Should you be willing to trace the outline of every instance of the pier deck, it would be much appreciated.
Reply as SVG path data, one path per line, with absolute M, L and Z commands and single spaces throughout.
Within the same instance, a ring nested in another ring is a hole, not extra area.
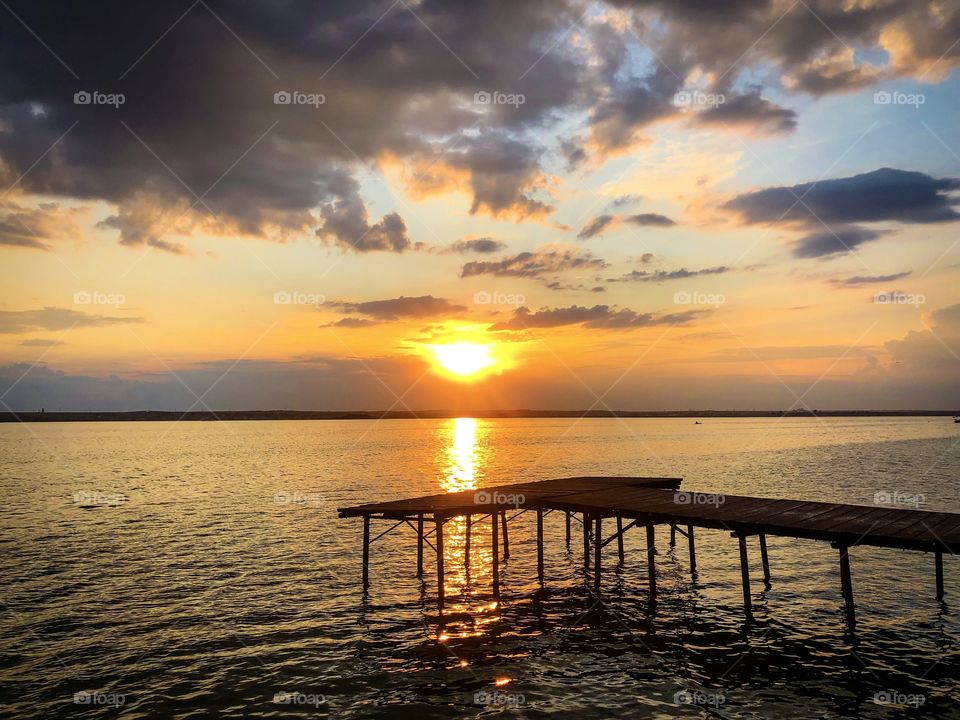
M 499 556 L 509 557 L 508 521 L 528 511 L 537 514 L 538 575 L 543 583 L 543 519 L 554 510 L 565 514 L 567 547 L 571 542 L 571 519 L 582 525 L 584 573 L 593 565 L 595 590 L 600 591 L 601 548 L 616 540 L 620 564 L 624 561 L 623 534 L 632 528 L 645 527 L 647 536 L 648 579 L 651 603 L 656 598 L 655 526 L 668 525 L 672 546 L 678 533 L 688 538 L 691 573 L 696 574 L 694 527 L 726 530 L 738 539 L 745 610 L 749 615 L 751 603 L 747 537 L 758 536 L 766 586 L 771 582 L 766 535 L 829 541 L 840 553 L 841 585 L 850 626 L 855 625 L 849 549 L 861 545 L 929 552 L 935 555 L 936 598 L 943 599 L 943 553 L 960 553 L 960 513 L 935 512 L 910 509 L 679 491 L 681 478 L 605 477 L 575 477 L 513 484 L 338 509 L 340 517 L 362 517 L 364 521 L 363 582 L 367 588 L 371 519 L 393 520 L 397 523 L 375 539 L 404 524 L 414 529 L 418 540 L 418 577 L 423 573 L 423 548 L 426 543 L 437 553 L 438 605 L 443 609 L 443 525 L 452 517 L 467 517 L 467 556 L 472 526 L 488 517 L 491 521 L 494 594 L 499 597 Z M 604 540 L 603 520 L 616 520 L 616 531 Z M 435 526 L 425 532 L 425 522 Z

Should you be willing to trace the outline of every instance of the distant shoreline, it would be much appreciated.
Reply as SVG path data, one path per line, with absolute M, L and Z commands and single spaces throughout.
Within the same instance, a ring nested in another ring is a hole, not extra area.
M 909 411 L 811 411 L 802 410 L 780 411 L 731 411 L 727 410 L 673 411 L 582 411 L 524 410 L 509 411 L 462 411 L 440 410 L 410 411 L 293 411 L 282 410 L 262 411 L 193 411 L 189 412 L 167 411 L 79 412 L 0 412 L 0 422 L 96 422 L 262 420 L 368 420 L 391 419 L 445 419 L 463 417 L 490 419 L 529 418 L 683 418 L 694 419 L 698 418 L 859 417 L 950 417 L 959 413 L 952 411 L 923 410 Z

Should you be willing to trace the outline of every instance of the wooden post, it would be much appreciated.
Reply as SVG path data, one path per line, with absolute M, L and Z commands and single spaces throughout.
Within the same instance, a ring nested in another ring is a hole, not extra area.
M 656 577 L 655 556 L 656 552 L 655 545 L 655 536 L 654 527 L 651 523 L 646 526 L 647 548 L 648 570 L 648 576 L 650 599 L 652 602 L 656 596 Z
M 752 607 L 750 585 L 749 564 L 748 559 L 746 537 L 742 533 L 737 533 L 741 568 L 742 583 L 744 606 L 745 612 L 750 615 Z
M 697 573 L 696 564 L 695 542 L 694 535 L 694 529 L 692 525 L 688 525 L 687 530 L 689 545 L 689 558 L 691 575 L 695 577 Z
M 543 509 L 537 509 L 537 555 L 538 577 L 540 584 L 542 585 L 544 581 L 544 568 L 543 535 Z
M 944 586 L 943 563 L 943 556 L 941 551 L 937 550 L 935 553 L 936 579 L 936 600 L 943 600 L 944 596 Z
M 363 518 L 364 523 L 363 530 L 362 574 L 362 585 L 365 591 L 369 586 L 369 556 L 370 534 L 370 519 L 369 515 L 364 515 Z
M 675 547 L 676 541 L 676 524 L 671 522 L 670 529 L 670 547 Z
M 503 536 L 503 545 L 504 551 L 503 556 L 504 560 L 509 559 L 510 555 L 508 529 L 506 511 L 502 511 L 501 515 Z
M 424 539 L 424 518 L 421 513 L 418 517 L 417 530 L 418 534 L 417 571 L 417 577 L 420 578 L 423 576 L 423 561 Z
M 618 543 L 618 552 L 619 564 L 622 566 L 625 562 L 624 544 L 623 533 L 623 525 L 621 515 L 616 516 Z
M 466 516 L 465 539 L 464 566 L 466 570 L 469 570 L 470 564 L 471 537 L 472 529 L 472 516 L 468 513 Z M 467 579 L 469 582 L 469 573 L 467 573 Z
M 761 553 L 764 581 L 766 587 L 770 587 L 770 572 L 767 547 L 765 535 L 764 533 L 759 533 L 759 542 Z
M 443 518 L 435 514 L 436 534 L 437 566 L 438 592 L 438 608 L 441 612 L 444 607 L 445 584 L 444 573 L 444 559 Z
M 499 600 L 500 595 L 499 570 L 499 552 L 498 525 L 499 519 L 495 510 L 491 515 L 492 532 L 491 536 L 492 542 L 492 574 L 494 597 Z
M 571 539 L 571 514 L 569 511 L 565 511 L 565 534 L 566 546 L 569 550 Z
M 844 546 L 838 546 L 840 557 L 841 585 L 844 597 L 848 624 L 852 631 L 855 624 L 854 603 L 848 551 L 848 547 Z
M 582 520 L 583 532 L 583 554 L 584 572 L 589 574 L 590 560 L 590 520 L 587 514 L 584 511 Z
M 602 543 L 601 520 L 601 515 L 597 514 L 595 518 L 594 547 L 594 584 L 595 592 L 599 593 L 601 584 L 601 559 Z

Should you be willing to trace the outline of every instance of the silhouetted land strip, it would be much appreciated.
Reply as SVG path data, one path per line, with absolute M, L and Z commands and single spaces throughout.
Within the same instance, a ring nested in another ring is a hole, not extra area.
M 259 411 L 155 411 L 151 410 L 122 412 L 12 412 L 0 413 L 0 422 L 111 422 L 134 421 L 301 420 L 340 420 L 413 419 L 437 419 L 467 417 L 492 419 L 505 418 L 736 418 L 821 417 L 912 417 L 923 416 L 940 417 L 957 415 L 957 411 L 916 410 L 906 411 L 823 411 L 817 410 L 761 411 L 757 410 L 741 411 L 719 410 L 679 411 L 574 410 L 570 411 L 521 409 L 517 410 L 435 410 L 413 411 L 297 411 L 281 410 Z

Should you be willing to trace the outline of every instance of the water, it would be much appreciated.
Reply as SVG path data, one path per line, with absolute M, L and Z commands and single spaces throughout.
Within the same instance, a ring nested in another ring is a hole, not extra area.
M 644 540 L 640 531 L 626 533 L 626 567 L 616 568 L 614 545 L 606 555 L 602 602 L 584 585 L 579 556 L 564 549 L 562 515 L 546 518 L 546 589 L 537 589 L 534 518 L 525 515 L 510 524 L 511 558 L 501 565 L 504 601 L 498 606 L 490 598 L 489 526 L 477 527 L 469 574 L 462 564 L 463 523 L 447 529 L 447 609 L 457 620 L 439 627 L 431 562 L 423 586 L 415 577 L 415 534 L 401 527 L 371 546 L 371 592 L 360 592 L 360 520 L 337 520 L 335 507 L 434 492 L 577 474 L 677 475 L 690 489 L 867 504 L 892 496 L 923 509 L 960 511 L 960 427 L 946 418 L 864 418 L 860 419 L 715 419 L 698 426 L 685 419 L 513 420 L 62 424 L 0 425 L 2 620 L 0 627 L 1 714 L 12 717 L 107 716 L 142 717 L 279 717 L 288 716 L 456 718 L 498 714 L 542 717 L 555 712 L 586 718 L 682 716 L 843 718 L 960 717 L 960 565 L 946 556 L 946 605 L 935 601 L 932 555 L 863 547 L 851 551 L 859 630 L 853 639 L 845 630 L 835 550 L 820 542 L 769 538 L 773 585 L 764 591 L 757 547 L 751 542 L 755 603 L 752 624 L 743 617 L 737 545 L 724 531 L 698 531 L 698 580 L 691 583 L 683 537 L 671 550 L 665 529 L 658 530 L 658 606 L 648 608 Z M 695 693 L 700 706 L 675 702 L 681 692 Z M 900 706 L 876 701 L 880 692 L 892 694 Z

